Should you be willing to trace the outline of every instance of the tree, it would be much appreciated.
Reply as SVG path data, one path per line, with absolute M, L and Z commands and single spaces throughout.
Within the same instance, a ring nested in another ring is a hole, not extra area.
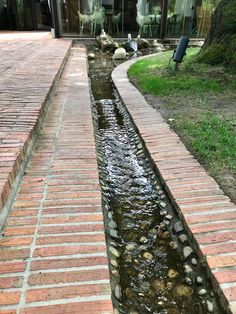
M 199 61 L 213 65 L 217 65 L 221 64 L 225 66 L 230 67 L 236 71 L 236 0 L 221 0 L 216 8 L 212 17 L 211 26 L 208 34 L 206 38 L 205 42 L 200 51 L 198 58 Z

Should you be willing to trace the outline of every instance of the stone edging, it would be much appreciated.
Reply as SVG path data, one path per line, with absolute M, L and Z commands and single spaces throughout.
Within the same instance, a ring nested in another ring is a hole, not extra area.
M 112 74 L 112 78 L 120 96 L 132 117 L 135 124 L 138 129 L 143 140 L 158 171 L 173 204 L 177 210 L 179 216 L 185 224 L 186 229 L 196 248 L 200 257 L 206 261 L 208 271 L 215 290 L 219 295 L 222 306 L 226 309 L 228 313 L 235 314 L 236 310 L 236 231 L 236 207 L 223 192 L 213 178 L 210 177 L 205 170 L 199 163 L 189 152 L 181 141 L 177 134 L 171 130 L 158 111 L 148 105 L 142 94 L 130 83 L 127 75 L 127 71 L 130 66 L 138 60 L 134 59 L 122 64 L 115 69 Z M 146 58 L 151 56 L 146 56 L 141 58 Z

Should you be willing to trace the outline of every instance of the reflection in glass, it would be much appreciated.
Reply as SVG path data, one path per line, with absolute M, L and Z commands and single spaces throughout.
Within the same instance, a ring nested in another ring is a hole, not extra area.
M 160 32 L 160 27 L 162 12 L 162 1 L 160 0 L 155 0 L 157 1 L 152 0 L 148 1 L 149 0 L 138 0 L 137 3 L 137 15 L 136 20 L 139 26 L 139 32 L 140 36 L 146 35 L 147 37 L 159 36 Z
M 205 37 L 210 27 L 211 16 L 219 0 L 170 0 L 168 4 L 167 24 L 166 33 L 167 36 L 179 36 L 183 35 Z

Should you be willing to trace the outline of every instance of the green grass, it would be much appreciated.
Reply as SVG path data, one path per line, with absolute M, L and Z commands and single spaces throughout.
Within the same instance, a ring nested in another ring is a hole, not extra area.
M 168 66 L 168 63 L 173 53 L 172 51 L 165 52 L 149 59 L 145 59 L 137 62 L 129 68 L 128 74 L 131 80 L 135 81 L 138 85 L 142 92 L 152 94 L 156 96 L 179 95 L 200 95 L 211 92 L 216 93 L 222 92 L 222 87 L 227 88 L 236 88 L 236 80 L 231 80 L 230 76 L 222 75 L 220 67 L 213 70 L 211 66 L 204 64 L 195 63 L 196 55 L 200 48 L 189 48 L 187 51 L 187 56 L 185 62 L 180 65 L 179 70 L 174 73 L 172 71 L 168 76 L 165 70 Z
M 175 128 L 180 131 L 185 140 L 187 144 L 191 146 L 198 158 L 199 158 L 207 164 L 208 164 L 212 173 L 214 173 L 222 168 L 226 168 L 231 171 L 236 171 L 236 132 L 233 127 L 232 122 L 226 119 L 219 115 L 212 113 L 208 113 L 203 116 L 201 120 L 197 121 L 192 121 L 189 119 L 183 118 L 175 121 Z
M 139 61 L 132 65 L 128 72 L 129 77 L 139 88 L 141 92 L 154 95 L 160 97 L 156 101 L 158 110 L 160 110 L 166 119 L 174 118 L 173 127 L 196 157 L 204 164 L 209 172 L 217 177 L 226 176 L 231 174 L 236 175 L 236 124 L 229 120 L 235 120 L 235 109 L 234 105 L 236 96 L 236 76 L 221 66 L 213 66 L 197 62 L 197 58 L 198 48 L 189 48 L 187 51 L 187 56 L 184 62 L 180 64 L 179 69 L 176 73 L 165 71 L 168 66 L 169 59 L 170 59 L 174 51 L 168 51 L 151 58 Z M 153 105 L 155 108 L 155 101 Z

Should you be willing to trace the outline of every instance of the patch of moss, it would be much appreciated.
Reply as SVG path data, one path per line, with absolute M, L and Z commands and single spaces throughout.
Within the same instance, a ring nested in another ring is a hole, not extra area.
M 224 62 L 225 58 L 225 46 L 221 43 L 212 43 L 211 46 L 204 50 L 201 50 L 201 51 L 197 58 L 198 62 L 202 62 L 205 63 L 212 65 L 218 65 Z

